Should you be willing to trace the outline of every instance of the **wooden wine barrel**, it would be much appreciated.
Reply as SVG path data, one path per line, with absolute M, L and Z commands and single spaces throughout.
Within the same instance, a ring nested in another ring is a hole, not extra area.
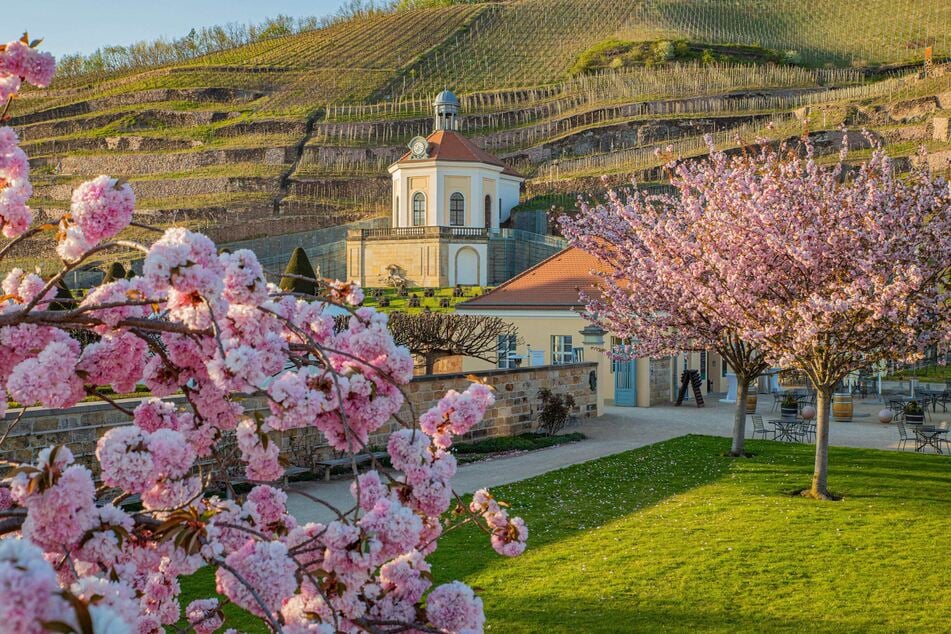
M 746 414 L 755 414 L 757 406 L 758 399 L 758 395 L 755 393 L 750 393 L 747 395 L 746 410 Z
M 851 394 L 847 393 L 837 393 L 833 395 L 832 408 L 832 415 L 834 420 L 842 422 L 851 422 L 853 417 L 853 402 Z

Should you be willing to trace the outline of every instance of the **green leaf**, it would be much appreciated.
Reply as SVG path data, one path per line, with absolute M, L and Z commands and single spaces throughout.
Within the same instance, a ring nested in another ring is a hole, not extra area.
M 81 634 L 95 634 L 93 628 L 92 619 L 87 604 L 68 591 L 63 591 L 63 596 L 73 607 L 75 611 Z

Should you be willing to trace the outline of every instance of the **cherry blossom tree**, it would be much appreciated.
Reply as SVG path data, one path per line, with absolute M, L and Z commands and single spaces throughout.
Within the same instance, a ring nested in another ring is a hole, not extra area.
M 78 186 L 69 210 L 56 225 L 31 226 L 29 164 L 11 127 L 0 128 L 0 229 L 10 241 L 0 248 L 0 260 L 29 238 L 53 240 L 63 265 L 49 280 L 14 268 L 3 277 L 0 311 L 0 418 L 12 400 L 27 407 L 9 414 L 0 441 L 1 450 L 29 406 L 64 408 L 95 394 L 129 417 L 131 424 L 110 429 L 97 443 L 94 470 L 79 462 L 67 445 L 45 448 L 30 463 L 4 459 L 0 493 L 0 624 L 4 632 L 154 633 L 182 617 L 179 579 L 205 565 L 215 567 L 218 592 L 226 599 L 199 599 L 183 607 L 190 631 L 206 634 L 226 625 L 221 607 L 229 601 L 253 613 L 275 632 L 482 632 L 484 620 L 481 599 L 458 581 L 433 588 L 429 556 L 443 532 L 469 522 L 483 528 L 496 552 L 511 557 L 524 551 L 528 529 L 484 489 L 466 506 L 450 486 L 457 464 L 450 450 L 453 440 L 476 425 L 495 400 L 491 387 L 476 382 L 463 392 L 451 391 L 415 422 L 397 418 L 412 371 L 410 351 L 394 344 L 384 315 L 359 305 L 364 297 L 358 285 L 318 280 L 321 299 L 285 291 L 270 283 L 252 251 L 219 252 L 209 238 L 177 227 L 162 231 L 151 246 L 122 239 L 121 234 L 133 222 L 134 192 L 129 185 L 104 175 Z M 286 510 L 287 493 L 269 485 L 285 474 L 274 433 L 317 428 L 332 447 L 355 456 L 392 420 L 398 429 L 388 436 L 387 449 L 396 474 L 376 469 L 359 475 L 353 460 L 352 507 L 339 508 L 313 497 L 334 514 L 332 522 L 299 524 Z M 79 302 L 56 295 L 63 278 L 98 255 L 118 249 L 135 249 L 143 255 L 143 275 L 101 284 Z M 0 88 L 9 100 L 23 81 L 45 87 L 52 77 L 54 61 L 25 38 L 0 48 Z M 242 496 L 234 493 L 223 447 L 232 438 L 251 491 Z M 142 382 L 153 394 L 133 408 L 96 392 L 101 385 L 127 393 Z M 269 408 L 265 415 L 246 411 L 244 397 L 263 394 Z M 351 316 L 344 328 L 336 328 L 330 305 L 347 308 Z M 122 505 L 132 495 L 139 497 L 141 511 Z M 86 346 L 69 334 L 95 333 Z M 165 397 L 182 396 L 182 407 Z
M 777 148 L 764 141 L 731 157 L 711 146 L 709 159 L 671 163 L 671 181 L 677 195 L 634 195 L 625 202 L 613 195 L 608 204 L 584 211 L 580 220 L 566 225 L 575 242 L 598 253 L 625 248 L 632 260 L 608 286 L 604 301 L 592 303 L 592 311 L 606 310 L 605 324 L 616 318 L 629 332 L 643 334 L 649 346 L 661 348 L 701 334 L 694 331 L 667 332 L 685 328 L 679 308 L 662 293 L 656 305 L 625 291 L 625 272 L 640 291 L 650 293 L 642 279 L 666 287 L 663 275 L 669 275 L 685 286 L 677 300 L 686 303 L 696 320 L 713 323 L 771 364 L 802 370 L 818 391 L 816 457 L 812 485 L 804 494 L 818 498 L 830 498 L 827 482 L 830 401 L 835 386 L 849 373 L 882 361 L 913 361 L 929 347 L 949 339 L 951 331 L 951 292 L 947 283 L 951 264 L 951 198 L 947 181 L 930 177 L 924 155 L 919 153 L 909 174 L 899 177 L 886 153 L 877 146 L 868 161 L 856 168 L 846 168 L 847 138 L 845 134 L 838 162 L 823 164 L 807 137 L 795 147 L 784 144 Z M 638 231 L 614 234 L 593 227 L 600 224 Z
M 601 279 L 596 293 L 583 293 L 587 318 L 629 343 L 612 349 L 612 355 L 619 359 L 672 355 L 688 350 L 712 349 L 728 362 L 737 377 L 737 394 L 731 455 L 743 456 L 746 430 L 746 398 L 750 383 L 769 367 L 763 354 L 740 337 L 737 328 L 722 314 L 731 302 L 728 290 L 712 263 L 687 257 L 692 251 L 715 252 L 718 248 L 719 235 L 709 224 L 712 219 L 702 215 L 690 216 L 681 209 L 682 198 L 671 195 L 646 195 L 634 187 L 626 194 L 610 190 L 604 205 L 581 204 L 580 214 L 561 216 L 560 223 L 563 234 L 572 244 L 596 256 L 608 265 L 605 271 L 592 272 Z M 702 288 L 696 287 L 701 280 L 707 281 Z

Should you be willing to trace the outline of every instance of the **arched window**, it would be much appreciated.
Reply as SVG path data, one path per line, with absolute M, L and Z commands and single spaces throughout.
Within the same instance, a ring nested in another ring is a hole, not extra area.
M 485 228 L 488 229 L 492 227 L 492 199 L 490 195 L 486 195 L 484 201 L 484 214 Z
M 413 196 L 413 226 L 423 226 L 426 222 L 426 204 L 425 195 L 420 192 L 416 192 Z
M 450 198 L 450 226 L 463 226 L 465 223 L 465 209 L 464 196 L 458 192 L 454 192 Z

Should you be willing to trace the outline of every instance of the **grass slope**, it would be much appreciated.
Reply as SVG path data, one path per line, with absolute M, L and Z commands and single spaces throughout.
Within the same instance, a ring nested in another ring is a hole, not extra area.
M 788 494 L 807 484 L 813 458 L 811 447 L 763 441 L 748 443 L 754 458 L 739 460 L 724 457 L 725 439 L 688 436 L 553 472 L 493 491 L 530 525 L 530 548 L 521 558 L 507 559 L 495 555 L 481 531 L 464 529 L 447 534 L 431 559 L 438 584 L 458 578 L 478 588 L 485 603 L 488 631 L 517 632 L 745 631 L 876 632 L 945 632 L 951 599 L 947 592 L 947 572 L 951 563 L 946 537 L 951 515 L 951 471 L 947 457 L 834 447 L 830 453 L 830 483 L 845 499 L 837 503 L 818 503 Z M 210 591 L 210 575 L 204 571 L 182 584 L 189 599 Z M 231 623 L 243 631 L 261 631 L 249 619 Z
M 830 483 L 846 499 L 838 503 L 816 503 L 787 494 L 807 483 L 812 460 L 812 448 L 766 442 L 750 443 L 756 458 L 737 461 L 719 455 L 726 447 L 723 440 L 694 435 L 548 474 L 497 491 L 532 527 L 530 550 L 520 559 L 506 561 L 489 552 L 476 530 L 447 535 L 432 560 L 439 582 L 459 578 L 481 589 L 491 630 L 508 632 L 731 631 L 941 631 L 951 605 L 948 594 L 941 595 L 951 557 L 944 546 L 951 513 L 951 471 L 946 458 L 856 449 L 832 449 Z

